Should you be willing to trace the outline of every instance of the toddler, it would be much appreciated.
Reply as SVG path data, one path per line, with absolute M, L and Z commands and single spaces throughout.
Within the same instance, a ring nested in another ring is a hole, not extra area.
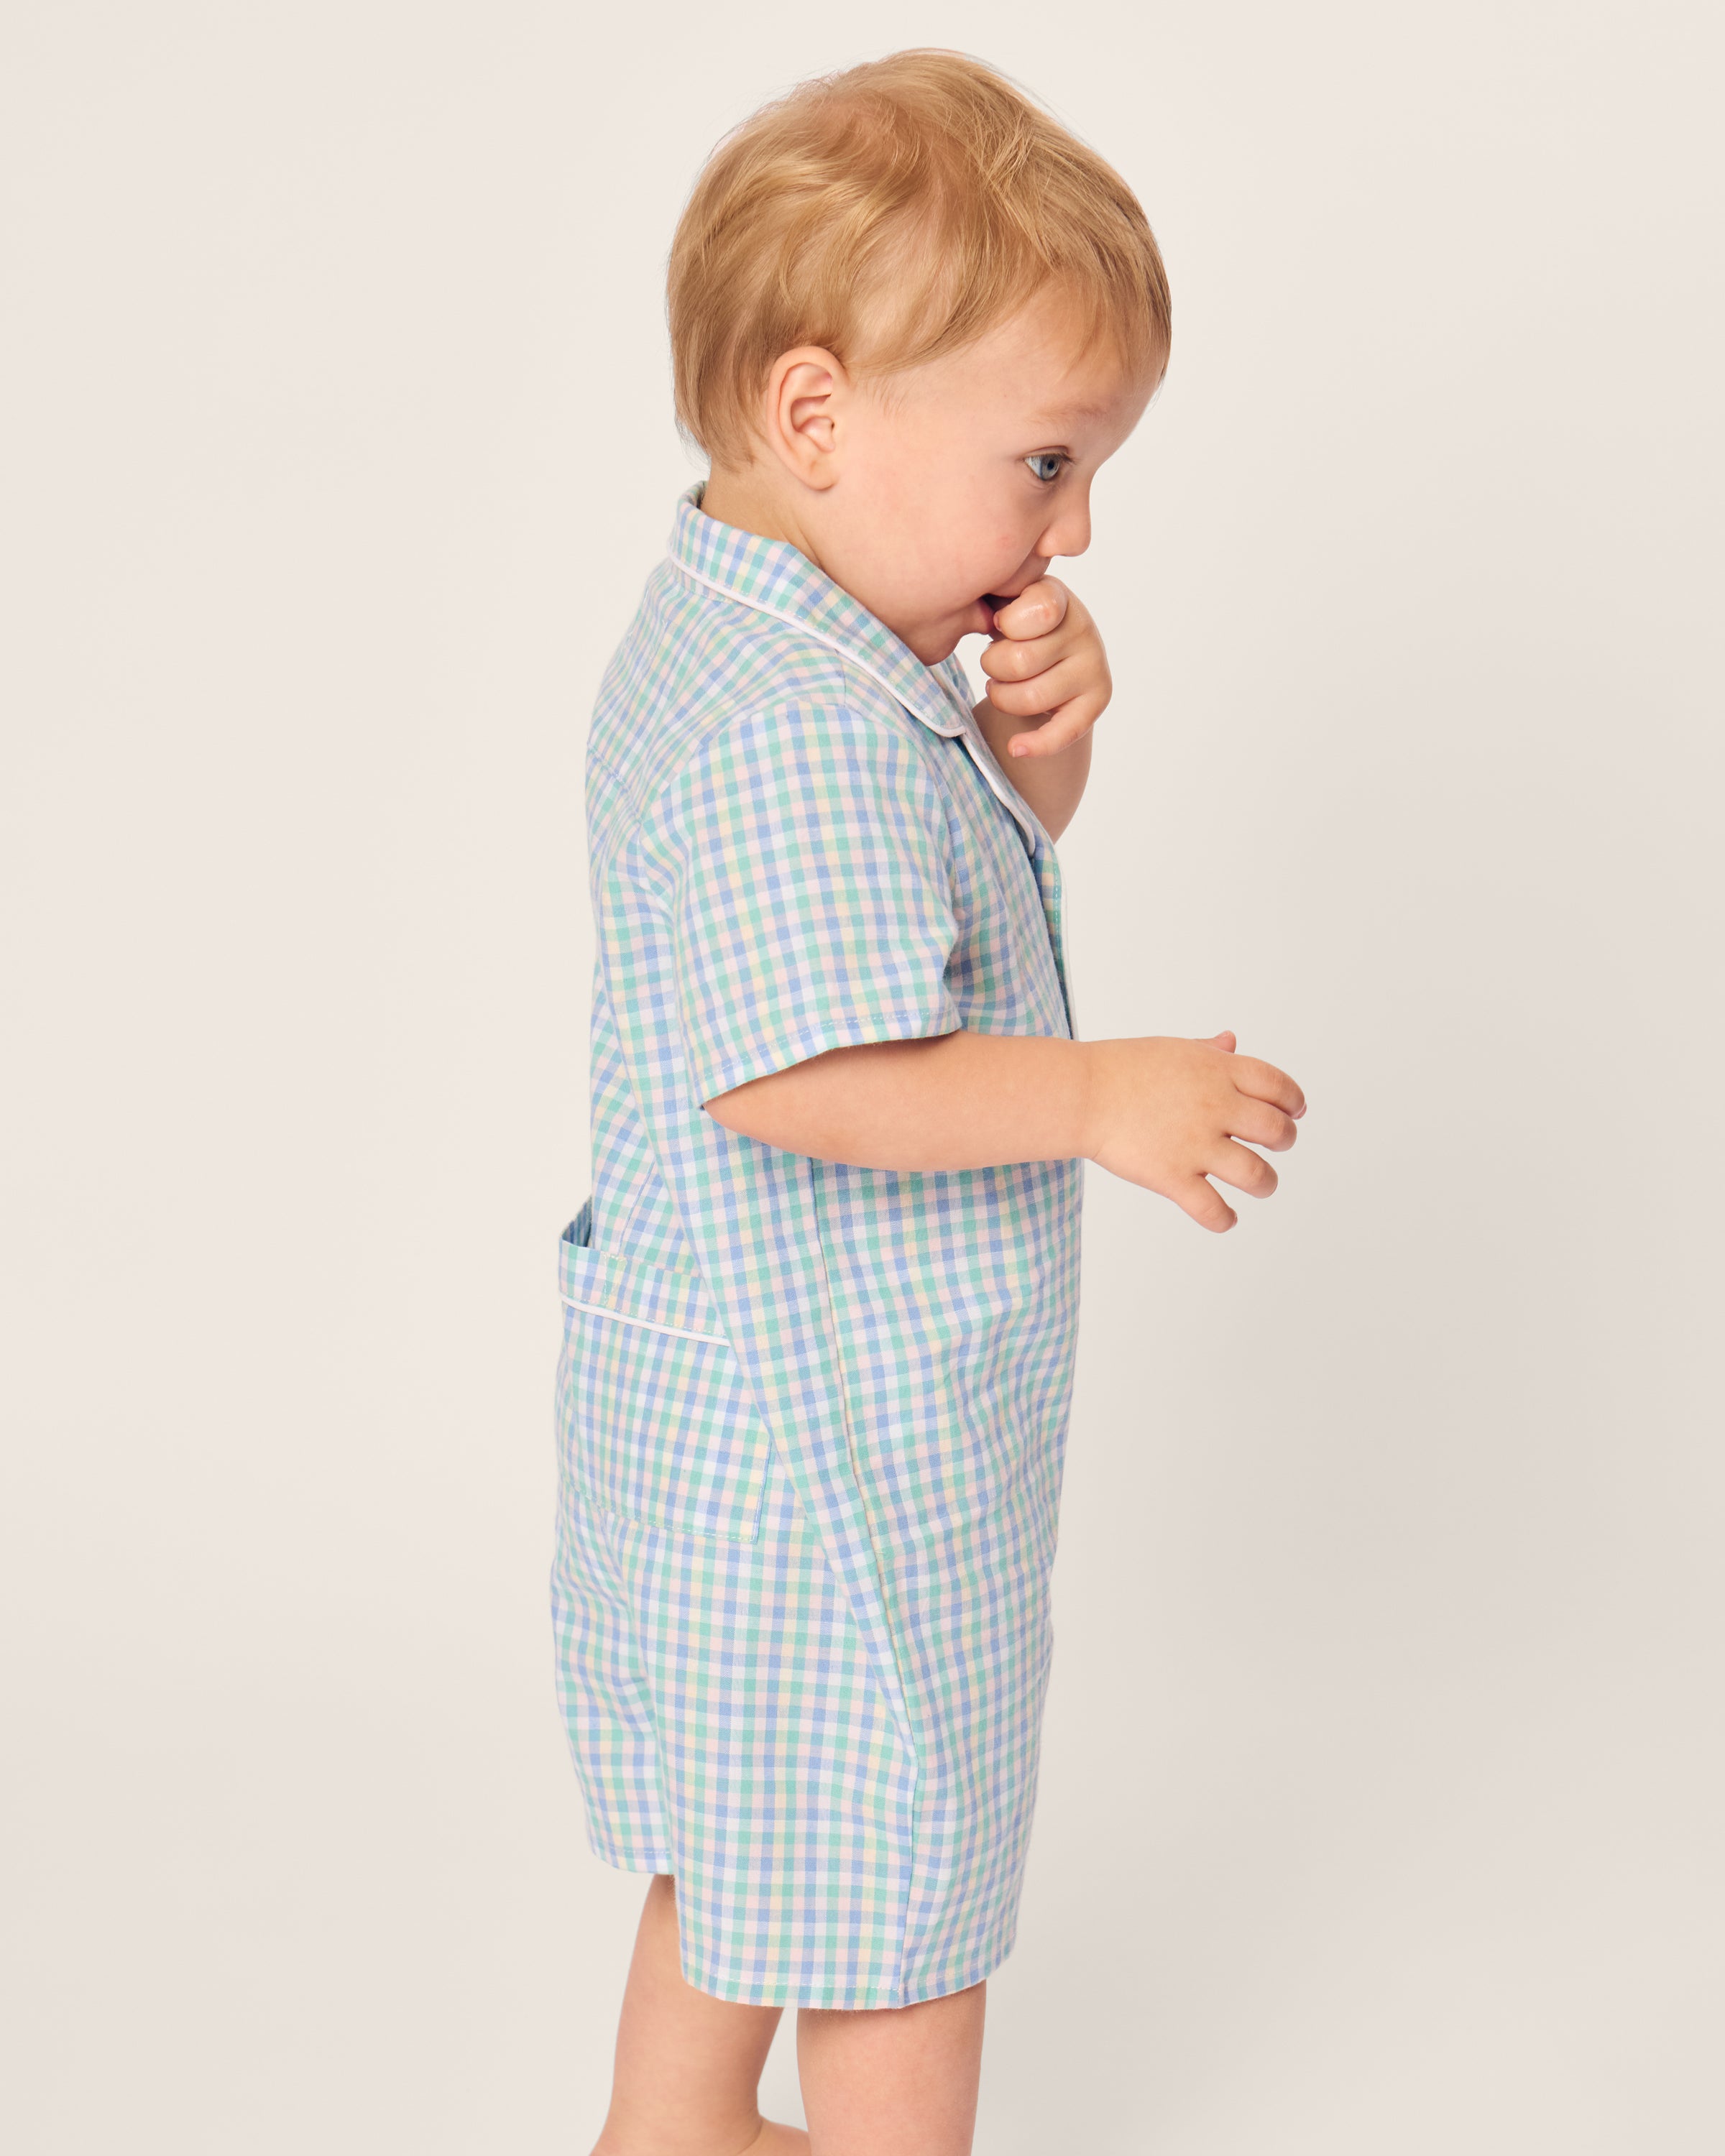
M 1140 419 L 1168 362 L 1171 316 L 1163 262 L 1139 203 L 1117 173 L 995 71 L 960 53 L 919 49 L 800 85 L 726 136 L 701 173 L 675 236 L 667 290 L 678 421 L 711 467 L 677 501 L 667 549 L 603 677 L 587 750 L 587 813 L 597 947 L 592 1013 L 593 1191 L 560 1240 L 559 1494 L 552 1584 L 558 1689 L 593 1850 L 650 1880 L 622 2008 L 611 2105 L 594 2156 L 964 2156 L 973 2135 L 986 1980 L 1014 1945 L 1050 1650 L 1049 1600 L 1078 1311 L 1081 1178 L 1086 1160 L 1169 1199 L 1213 1231 L 1235 1222 L 1216 1183 L 1266 1196 L 1305 1105 L 1296 1083 L 1233 1039 L 1078 1038 L 1055 843 L 1078 807 L 1111 678 L 1096 623 L 1051 564 L 1087 547 L 1092 480 Z M 760 2070 L 784 2007 L 793 2005 L 808 2132 L 761 2119 Z M 980 633 L 988 694 L 973 710 L 957 644 Z

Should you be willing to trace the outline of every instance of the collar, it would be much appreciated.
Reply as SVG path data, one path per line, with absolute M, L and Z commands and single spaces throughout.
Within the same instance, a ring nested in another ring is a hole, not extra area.
M 965 703 L 886 625 L 790 543 L 732 526 L 703 512 L 699 506 L 707 482 L 702 478 L 680 495 L 668 545 L 669 558 L 680 571 L 731 599 L 786 623 L 839 653 L 848 663 L 869 675 L 931 730 L 945 737 L 962 736 L 988 783 L 1019 824 L 1033 854 L 1040 827 L 1022 797 L 999 771 Z

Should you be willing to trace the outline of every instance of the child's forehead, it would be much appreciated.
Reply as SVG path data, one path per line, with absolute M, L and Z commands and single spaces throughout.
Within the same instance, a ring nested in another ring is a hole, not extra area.
M 909 378 L 897 393 L 888 393 L 888 408 L 908 414 L 912 407 L 988 434 L 999 429 L 1054 435 L 1108 433 L 1147 402 L 1154 382 L 1130 374 L 1115 357 L 1093 349 L 1083 353 L 1024 352 L 1007 366 L 979 348 L 960 356 L 964 363 L 917 381 Z
M 1133 387 L 1130 362 L 1117 339 L 1097 326 L 1069 295 L 1046 290 L 999 320 L 953 355 L 952 377 L 1014 406 L 1027 419 L 1105 422 L 1115 417 L 1121 396 Z

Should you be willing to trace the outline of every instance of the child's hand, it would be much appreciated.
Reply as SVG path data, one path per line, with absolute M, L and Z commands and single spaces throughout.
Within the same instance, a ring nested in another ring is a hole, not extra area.
M 1007 752 L 1014 757 L 1049 755 L 1068 747 L 1088 731 L 1111 699 L 1111 678 L 1099 632 L 1085 605 L 1057 578 L 1043 577 L 994 613 L 995 635 L 980 654 L 980 665 L 991 680 L 985 700 L 1004 716 L 1041 721 L 1009 738 Z
M 1085 1153 L 1110 1172 L 1170 1199 L 1203 1227 L 1221 1233 L 1236 1224 L 1237 1216 L 1208 1180 L 1210 1176 L 1255 1197 L 1269 1196 L 1277 1187 L 1277 1173 L 1250 1145 L 1280 1152 L 1293 1146 L 1306 1104 L 1297 1083 L 1274 1065 L 1235 1053 L 1235 1036 L 1225 1031 L 1207 1041 L 1168 1037 L 1109 1039 L 1087 1044 L 1091 1060 Z

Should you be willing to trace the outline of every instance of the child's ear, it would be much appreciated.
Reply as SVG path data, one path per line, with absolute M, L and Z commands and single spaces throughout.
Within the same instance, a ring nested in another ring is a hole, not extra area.
M 782 354 L 771 370 L 765 401 L 768 439 L 778 459 L 806 484 L 819 489 L 831 485 L 834 477 L 837 413 L 849 385 L 841 361 L 822 347 L 800 346 Z

